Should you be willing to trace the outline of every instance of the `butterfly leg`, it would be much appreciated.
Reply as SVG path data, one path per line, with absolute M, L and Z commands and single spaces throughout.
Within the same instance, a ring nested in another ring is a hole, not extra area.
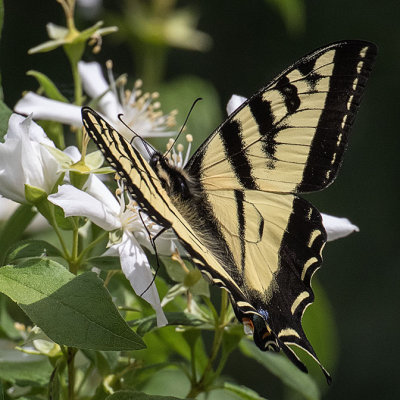
M 160 265 L 159 258 L 155 241 L 159 236 L 167 230 L 167 228 L 163 227 L 153 238 L 145 223 L 142 217 L 142 210 L 139 210 L 138 213 L 144 227 L 147 233 L 152 247 L 154 251 L 156 257 L 156 261 L 157 265 L 156 270 L 154 276 L 152 280 L 145 290 L 140 294 L 141 298 L 145 292 L 149 289 L 154 282 L 158 272 Z

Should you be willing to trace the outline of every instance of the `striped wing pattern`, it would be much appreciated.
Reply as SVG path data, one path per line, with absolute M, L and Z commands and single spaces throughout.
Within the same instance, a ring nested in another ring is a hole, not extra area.
M 184 246 L 191 255 L 193 260 L 209 279 L 219 286 L 228 288 L 235 298 L 244 300 L 245 296 L 226 268 L 224 268 L 205 244 L 206 240 L 199 232 L 195 232 L 172 202 L 162 186 L 158 177 L 143 156 L 110 125 L 92 109 L 85 106 L 82 110 L 82 119 L 86 131 L 103 153 L 110 165 L 114 168 L 124 181 L 128 190 L 133 198 L 143 210 L 156 222 L 166 228 L 172 227 Z
M 206 190 L 219 190 L 223 188 L 238 189 L 242 188 L 275 192 L 298 193 L 320 190 L 330 184 L 336 176 L 347 142 L 348 135 L 362 96 L 376 53 L 376 47 L 370 43 L 358 41 L 336 43 L 318 50 L 302 58 L 248 100 L 225 121 L 194 154 L 187 168 L 191 173 L 198 178 Z
M 183 210 L 165 190 L 157 174 L 140 154 L 108 124 L 90 108 L 82 108 L 83 123 L 89 134 L 103 152 L 108 161 L 126 182 L 127 188 L 143 210 L 156 222 L 167 228 L 172 227 L 199 268 L 213 283 L 228 290 L 238 319 L 252 327 L 256 344 L 263 350 L 281 348 L 300 369 L 307 370 L 288 345 L 293 344 L 307 351 L 320 365 L 328 380 L 329 375 L 320 363 L 301 326 L 301 319 L 306 307 L 315 300 L 311 287 L 311 278 L 322 262 L 322 250 L 326 241 L 326 235 L 319 212 L 297 194 L 323 189 L 333 181 L 341 164 L 349 133 L 376 54 L 376 47 L 371 43 L 359 41 L 346 41 L 326 46 L 302 58 L 248 100 L 225 121 L 198 149 L 184 169 L 196 186 L 196 195 Z M 185 212 L 190 207 L 190 216 Z

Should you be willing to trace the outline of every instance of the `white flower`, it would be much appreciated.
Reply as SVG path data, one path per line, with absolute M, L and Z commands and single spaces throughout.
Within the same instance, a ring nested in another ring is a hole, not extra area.
M 140 80 L 136 81 L 132 91 L 125 89 L 126 77 L 122 77 L 115 81 L 111 70 L 111 63 L 107 63 L 109 83 L 105 80 L 99 64 L 95 62 L 86 63 L 81 61 L 78 65 L 79 72 L 84 90 L 93 100 L 95 107 L 110 124 L 115 128 L 129 141 L 135 135 L 118 118 L 118 114 L 123 114 L 122 120 L 134 131 L 142 137 L 170 137 L 176 133 L 172 129 L 175 124 L 176 111 L 172 111 L 168 114 L 163 114 L 161 110 L 157 92 L 151 93 L 142 93 Z M 77 126 L 82 126 L 80 107 L 40 96 L 29 91 L 15 106 L 16 111 L 23 114 L 33 114 L 34 119 L 50 120 Z
M 60 122 L 64 124 L 75 126 L 82 126 L 81 113 L 81 107 L 56 100 L 52 100 L 32 92 L 27 92 L 17 103 L 14 108 L 16 112 L 23 114 L 31 114 L 34 119 L 41 120 L 47 120 Z
M 25 194 L 25 185 L 29 185 L 40 189 L 47 193 L 50 193 L 60 176 L 58 163 L 43 144 L 49 147 L 54 147 L 53 143 L 45 134 L 42 128 L 33 121 L 31 116 L 25 118 L 16 114 L 12 114 L 9 121 L 8 131 L 5 137 L 5 142 L 0 144 L 0 194 L 5 197 L 20 203 L 26 203 Z
M 351 223 L 347 218 L 341 218 L 321 213 L 323 221 L 323 224 L 327 233 L 327 240 L 330 241 L 338 239 L 349 235 L 354 232 L 358 232 L 359 228 Z M 227 105 L 227 112 L 228 116 L 231 114 L 247 100 L 245 97 L 237 95 L 232 95 Z
M 347 218 L 342 218 L 329 215 L 321 213 L 323 224 L 325 228 L 327 235 L 327 240 L 332 241 L 349 235 L 354 232 L 359 232 L 359 228 L 355 225 L 350 222 Z
M 226 108 L 228 116 L 234 112 L 240 106 L 247 100 L 247 98 L 242 96 L 236 95 L 232 95 L 227 104 L 227 106 Z
M 151 247 L 144 224 L 153 236 L 160 229 L 153 224 L 145 214 L 141 214 L 141 219 L 138 213 L 137 208 L 129 205 L 125 207 L 124 194 L 120 195 L 119 203 L 109 190 L 97 177 L 92 175 L 87 188 L 87 192 L 82 191 L 70 185 L 61 185 L 57 193 L 49 196 L 48 200 L 64 209 L 65 216 L 81 216 L 86 217 L 106 231 L 122 230 L 122 238 L 118 243 L 114 243 L 105 255 L 119 254 L 122 270 L 137 294 L 150 303 L 156 312 L 158 326 L 165 326 L 168 322 L 161 307 L 158 293 L 153 280 L 153 275 L 147 258 L 139 243 Z M 165 250 L 165 243 L 160 238 L 156 240 L 158 254 Z M 170 247 L 171 240 L 167 240 Z

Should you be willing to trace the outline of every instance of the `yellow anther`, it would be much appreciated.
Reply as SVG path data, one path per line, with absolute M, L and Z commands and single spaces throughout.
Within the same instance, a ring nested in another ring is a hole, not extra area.
M 143 82 L 141 79 L 137 79 L 134 84 L 134 88 L 137 89 L 139 89 L 141 86 L 142 88 Z
M 106 68 L 110 70 L 113 68 L 113 64 L 112 60 L 107 60 L 106 63 Z

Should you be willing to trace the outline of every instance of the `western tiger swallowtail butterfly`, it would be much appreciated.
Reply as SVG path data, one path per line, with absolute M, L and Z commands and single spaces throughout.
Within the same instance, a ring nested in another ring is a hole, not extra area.
M 261 350 L 283 350 L 292 362 L 303 371 L 308 370 L 288 345 L 296 345 L 310 354 L 318 362 L 329 382 L 330 376 L 318 359 L 302 328 L 301 321 L 305 309 L 314 299 L 311 283 L 312 275 L 321 265 L 326 236 L 319 211 L 298 194 L 321 190 L 332 183 L 342 162 L 349 135 L 377 50 L 373 43 L 350 40 L 327 45 L 301 58 L 240 106 L 205 141 L 194 154 L 184 168 L 176 168 L 159 151 L 152 154 L 149 162 L 127 141 L 102 118 L 87 106 L 82 109 L 83 125 L 110 164 L 123 179 L 133 199 L 157 223 L 173 230 L 200 270 L 213 284 L 228 290 L 237 319 L 252 330 L 254 341 Z

